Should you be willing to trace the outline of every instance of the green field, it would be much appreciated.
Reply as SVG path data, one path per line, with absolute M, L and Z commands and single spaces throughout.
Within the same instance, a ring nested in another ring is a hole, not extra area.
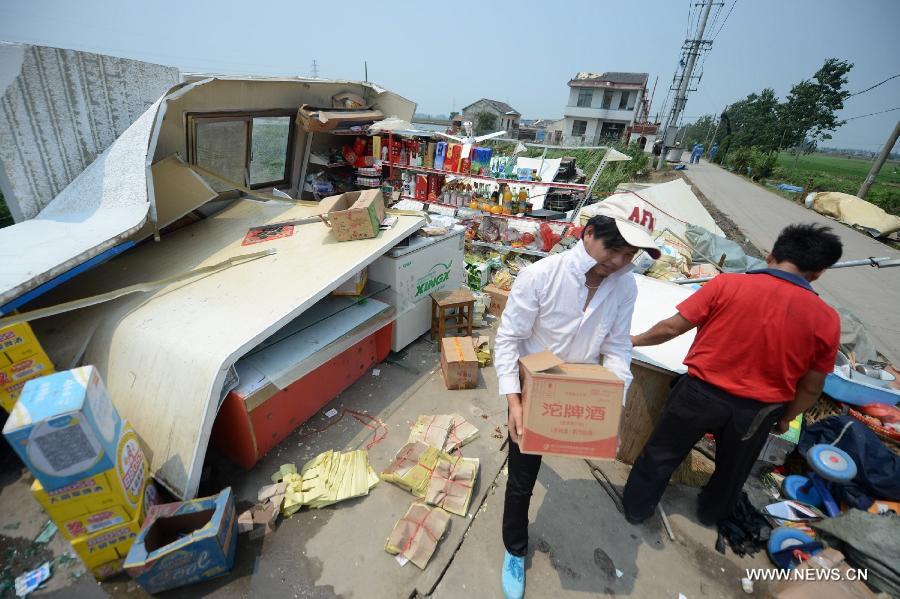
M 833 154 L 813 154 L 802 156 L 798 159 L 786 152 L 781 152 L 778 157 L 778 165 L 770 178 L 775 183 L 785 182 L 818 191 L 837 191 L 855 195 L 870 169 L 872 161 L 845 157 Z M 888 161 L 883 166 L 875 182 L 869 190 L 866 199 L 893 214 L 900 214 L 900 161 Z

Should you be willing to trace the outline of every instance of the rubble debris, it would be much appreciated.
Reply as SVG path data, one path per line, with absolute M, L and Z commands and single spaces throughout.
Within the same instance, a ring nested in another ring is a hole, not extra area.
M 17 597 L 25 597 L 35 590 L 47 580 L 51 577 L 50 562 L 44 562 L 37 569 L 27 572 L 16 578 L 15 583 L 15 591 Z
M 42 528 L 41 531 L 35 539 L 35 543 L 41 544 L 45 544 L 52 540 L 58 530 L 57 525 L 52 520 L 48 520 Z

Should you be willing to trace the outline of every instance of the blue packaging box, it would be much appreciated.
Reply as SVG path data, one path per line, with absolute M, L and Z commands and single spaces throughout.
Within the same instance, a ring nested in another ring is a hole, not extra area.
M 230 486 L 215 496 L 188 501 L 158 505 L 151 508 L 141 531 L 135 540 L 124 562 L 124 569 L 144 590 L 151 594 L 223 575 L 233 568 L 238 530 L 233 494 Z
M 52 491 L 116 467 L 117 445 L 122 429 L 122 421 L 110 399 L 97 369 L 91 365 L 30 380 L 26 384 L 3 429 L 3 434 L 46 491 Z

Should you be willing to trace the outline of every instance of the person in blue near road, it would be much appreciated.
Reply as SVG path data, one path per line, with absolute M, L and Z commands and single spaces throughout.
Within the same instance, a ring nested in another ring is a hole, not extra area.
M 693 147 L 690 160 L 690 164 L 699 163 L 699 159 L 704 152 L 704 148 L 702 143 L 697 142 Z
M 716 154 L 718 150 L 718 143 L 714 142 L 708 153 L 709 161 L 712 162 L 714 161 Z

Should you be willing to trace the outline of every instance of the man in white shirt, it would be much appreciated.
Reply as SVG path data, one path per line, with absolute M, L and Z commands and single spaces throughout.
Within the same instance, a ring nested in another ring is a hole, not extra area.
M 521 454 L 517 444 L 523 429 L 518 359 L 548 349 L 568 363 L 601 363 L 628 385 L 632 378 L 630 371 L 631 351 L 630 328 L 637 288 L 631 272 L 631 261 L 641 248 L 655 258 L 661 254 L 650 236 L 655 218 L 653 209 L 636 195 L 617 194 L 599 203 L 597 214 L 588 221 L 578 244 L 568 251 L 545 258 L 524 269 L 516 279 L 504 309 L 495 342 L 494 360 L 499 382 L 499 392 L 508 399 L 509 447 L 508 476 L 503 519 L 503 539 L 506 550 L 501 581 L 505 597 L 518 599 L 524 595 L 524 561 L 528 540 L 528 511 L 532 492 L 541 463 L 541 456 Z

